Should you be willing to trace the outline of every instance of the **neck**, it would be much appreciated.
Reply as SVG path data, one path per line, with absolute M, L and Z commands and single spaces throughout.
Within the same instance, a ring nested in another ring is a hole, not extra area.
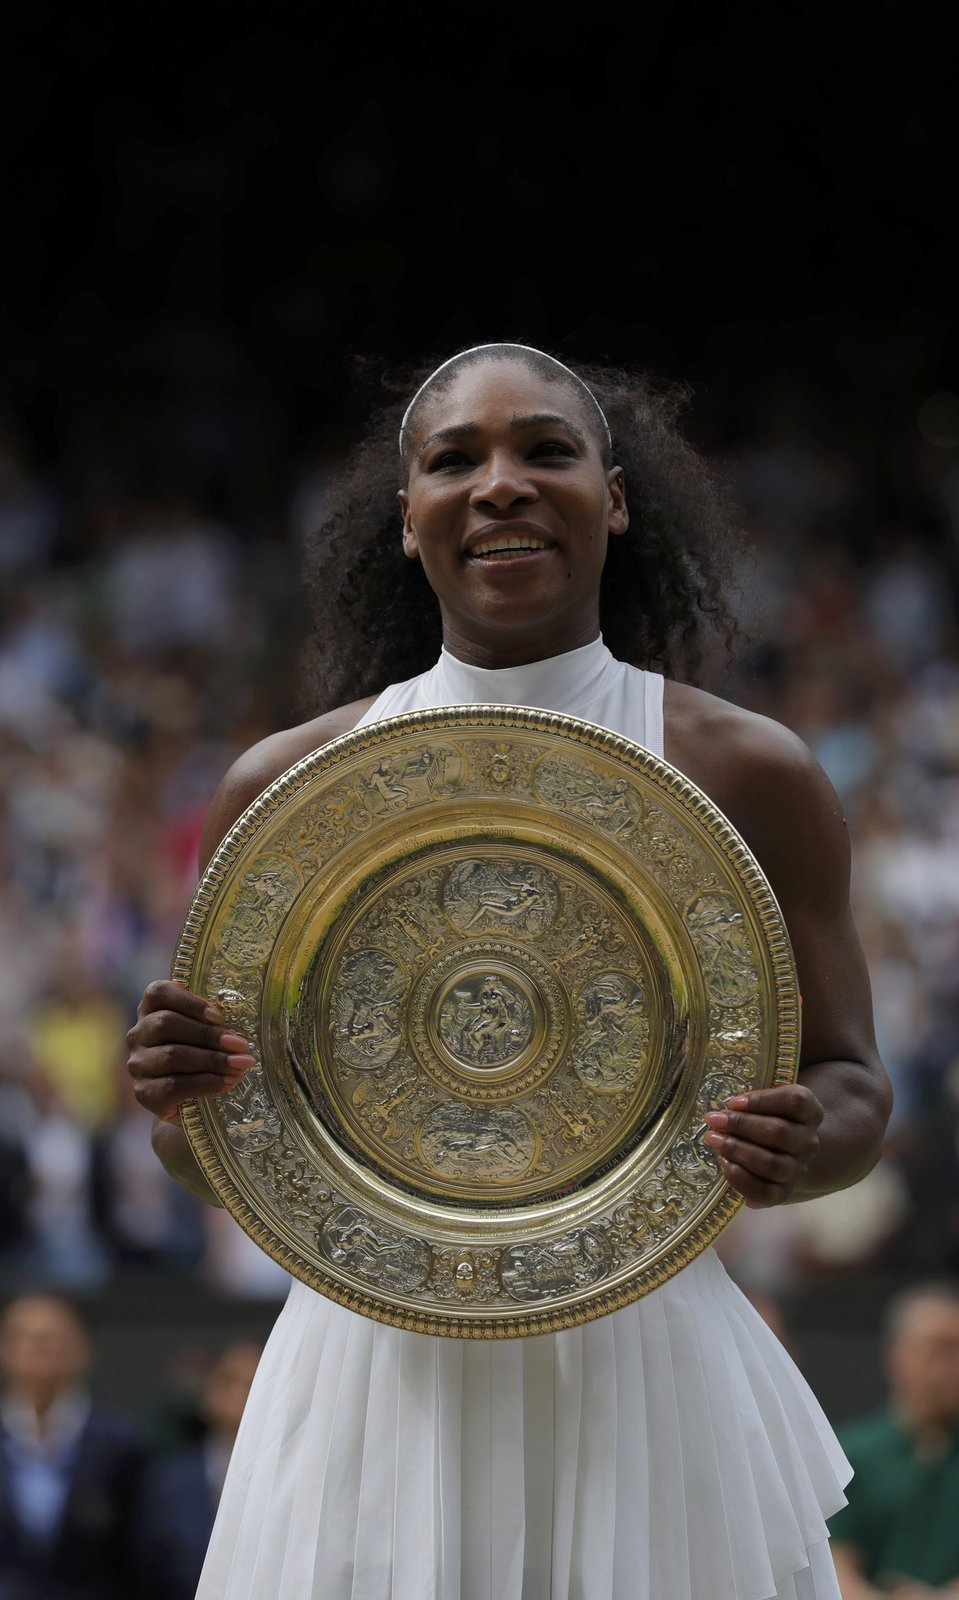
M 584 619 L 582 625 L 574 629 L 528 631 L 515 636 L 480 639 L 463 631 L 444 617 L 443 644 L 448 653 L 468 665 L 491 670 L 519 667 L 568 653 L 594 642 L 600 634 L 598 618 Z

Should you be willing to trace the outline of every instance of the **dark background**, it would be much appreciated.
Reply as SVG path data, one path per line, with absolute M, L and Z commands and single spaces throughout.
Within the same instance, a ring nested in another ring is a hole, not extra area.
M 3 54 L 3 216 L 0 423 L 18 472 L 56 508 L 42 560 L 12 569 L 5 619 L 12 639 L 18 614 L 13 585 L 84 596 L 149 511 L 186 505 L 229 531 L 231 548 L 246 554 L 253 608 L 280 625 L 252 661 L 269 680 L 260 702 L 229 698 L 251 676 L 250 656 L 224 682 L 221 653 L 182 664 L 144 656 L 143 672 L 162 675 L 166 708 L 131 731 L 101 711 L 131 663 L 113 661 L 88 629 L 82 683 L 66 687 L 71 718 L 119 744 L 131 773 L 162 770 L 171 717 L 185 721 L 176 672 L 196 699 L 216 684 L 197 724 L 207 742 L 193 786 L 204 803 L 237 740 L 292 719 L 295 650 L 301 630 L 290 487 L 346 450 L 377 395 L 377 371 L 477 341 L 514 337 L 575 359 L 622 361 L 692 385 L 687 428 L 715 461 L 786 446 L 842 471 L 857 487 L 841 517 L 798 532 L 795 517 L 766 517 L 782 558 L 819 596 L 838 551 L 844 562 L 838 610 L 809 603 L 793 655 L 768 675 L 779 697 L 761 703 L 804 731 L 796 650 L 819 647 L 822 678 L 854 677 L 855 732 L 880 727 L 883 699 L 904 692 L 888 662 L 837 654 L 836 637 L 857 627 L 856 594 L 896 534 L 933 563 L 947 593 L 959 569 L 956 526 L 929 498 L 956 456 L 955 117 L 951 58 L 933 7 L 887 0 L 867 8 L 655 4 L 640 9 L 343 5 L 67 8 L 38 0 L 7 25 Z M 846 1281 L 821 1261 L 786 1306 L 820 1389 L 846 1414 L 877 1394 L 876 1319 L 891 1287 L 921 1273 L 957 1270 L 947 1197 L 929 1173 L 954 1173 L 946 1083 L 959 1019 L 954 988 L 916 1068 L 900 1152 L 918 1225 Z M 196 1258 L 131 1259 L 120 1248 L 111 1271 L 78 1284 L 102 1338 L 104 1391 L 138 1405 L 177 1340 L 266 1327 L 274 1308 L 198 1285 Z M 169 908 L 109 979 L 110 997 L 127 1016 L 176 934 Z M 922 1130 L 931 1118 L 942 1137 L 939 1164 L 923 1162 Z M 63 914 L 43 869 L 36 896 L 43 918 Z M 946 627 L 932 666 L 955 670 L 955 641 Z M 7 1290 L 30 1281 L 21 1254 L 0 1275 Z M 11 740 L 19 772 L 34 759 L 28 736 Z M 7 859 L 16 888 L 20 845 L 15 819 Z M 239 704 L 240 732 L 228 726 L 226 704 Z M 133 815 L 128 793 L 108 823 Z
M 910 419 L 918 396 L 938 386 L 954 352 L 954 126 L 950 56 L 932 7 L 885 0 L 858 15 L 837 6 L 651 5 L 623 13 L 601 8 L 258 5 L 67 9 L 37 0 L 6 43 L 6 239 L 3 325 L 8 392 L 43 456 L 58 454 L 86 412 L 86 426 L 111 429 L 127 472 L 132 436 L 145 410 L 178 403 L 220 364 L 237 412 L 269 393 L 276 438 L 261 442 L 243 514 L 264 516 L 279 455 L 315 427 L 343 419 L 351 352 L 400 361 L 478 339 L 522 337 L 580 357 L 623 359 L 700 385 L 700 418 L 725 434 L 747 425 L 770 389 L 793 377 L 816 388 L 823 428 Z M 124 415 L 90 418 L 90 397 L 107 389 Z

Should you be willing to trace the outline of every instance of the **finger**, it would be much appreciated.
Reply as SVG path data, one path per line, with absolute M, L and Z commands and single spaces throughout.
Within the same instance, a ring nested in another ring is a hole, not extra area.
M 805 1086 L 799 1083 L 778 1086 L 731 1097 L 727 1102 L 728 1109 L 772 1116 L 795 1122 L 819 1124 L 823 1116 L 823 1109 L 817 1097 Z
M 128 1033 L 127 1038 L 131 1050 L 160 1047 L 170 1044 L 182 1044 L 215 1051 L 222 1050 L 229 1054 L 244 1053 L 249 1050 L 249 1043 L 244 1036 L 222 1024 L 203 1021 L 171 1011 L 154 1011 L 142 1017 Z
M 214 1077 L 221 1080 L 225 1077 L 236 1079 L 254 1064 L 254 1057 L 247 1053 L 231 1053 L 199 1048 L 177 1043 L 171 1043 L 133 1052 L 128 1069 L 134 1079 L 169 1079 L 194 1076 Z
M 720 1157 L 720 1162 L 724 1175 L 732 1188 L 741 1194 L 750 1208 L 764 1208 L 783 1203 L 788 1198 L 792 1186 L 771 1182 L 763 1179 L 735 1163 Z
M 142 1017 L 157 1010 L 169 1010 L 201 1020 L 222 1024 L 225 1019 L 222 1008 L 207 999 L 188 990 L 181 984 L 172 980 L 153 980 L 145 990 L 138 1008 L 138 1016 Z
M 806 1171 L 812 1152 L 799 1157 L 768 1149 L 743 1140 L 707 1134 L 705 1142 L 711 1144 L 721 1159 L 766 1182 L 781 1185 L 793 1185 Z M 713 1143 L 718 1138 L 720 1143 Z
M 140 1077 L 133 1080 L 134 1094 L 142 1107 L 165 1120 L 175 1120 L 171 1114 L 188 1100 L 224 1093 L 235 1087 L 237 1077 L 226 1078 L 208 1073 L 190 1073 L 157 1078 L 151 1077 Z
M 808 1146 L 813 1130 L 813 1125 L 745 1112 L 729 1111 L 706 1112 L 704 1118 L 712 1132 L 740 1138 L 763 1147 L 793 1154 L 799 1153 Z

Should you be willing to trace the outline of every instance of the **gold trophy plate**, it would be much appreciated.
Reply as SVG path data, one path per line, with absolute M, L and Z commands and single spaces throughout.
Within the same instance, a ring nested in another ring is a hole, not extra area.
M 250 1040 L 256 1064 L 233 1090 L 183 1107 L 183 1124 L 200 1165 L 227 1209 L 268 1254 L 312 1287 L 351 1309 L 410 1331 L 465 1337 L 530 1335 L 570 1327 L 624 1305 L 660 1285 L 712 1242 L 741 1204 L 704 1139 L 704 1113 L 737 1092 L 794 1080 L 799 1059 L 799 1006 L 792 952 L 778 906 L 754 857 L 714 804 L 674 768 L 618 734 L 568 716 L 506 706 L 450 706 L 375 722 L 328 744 L 280 776 L 235 823 L 203 877 L 179 938 L 172 976 L 222 1006 L 228 1025 Z

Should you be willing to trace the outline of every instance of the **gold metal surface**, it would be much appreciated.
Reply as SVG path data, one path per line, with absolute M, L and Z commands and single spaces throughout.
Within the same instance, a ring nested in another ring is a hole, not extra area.
M 708 1145 L 703 1114 L 738 1091 L 794 1080 L 799 1054 L 799 1010 L 793 961 L 781 914 L 757 863 L 720 811 L 675 769 L 619 735 L 567 716 L 504 706 L 459 706 L 389 718 L 334 741 L 283 774 L 234 825 L 201 881 L 179 940 L 172 975 L 223 1007 L 228 1024 L 253 1042 L 256 1064 L 232 1091 L 185 1106 L 182 1121 L 202 1168 L 229 1211 L 270 1255 L 313 1287 L 355 1310 L 406 1329 L 465 1337 L 502 1337 L 561 1329 L 606 1313 L 653 1289 L 700 1253 L 739 1208 Z

